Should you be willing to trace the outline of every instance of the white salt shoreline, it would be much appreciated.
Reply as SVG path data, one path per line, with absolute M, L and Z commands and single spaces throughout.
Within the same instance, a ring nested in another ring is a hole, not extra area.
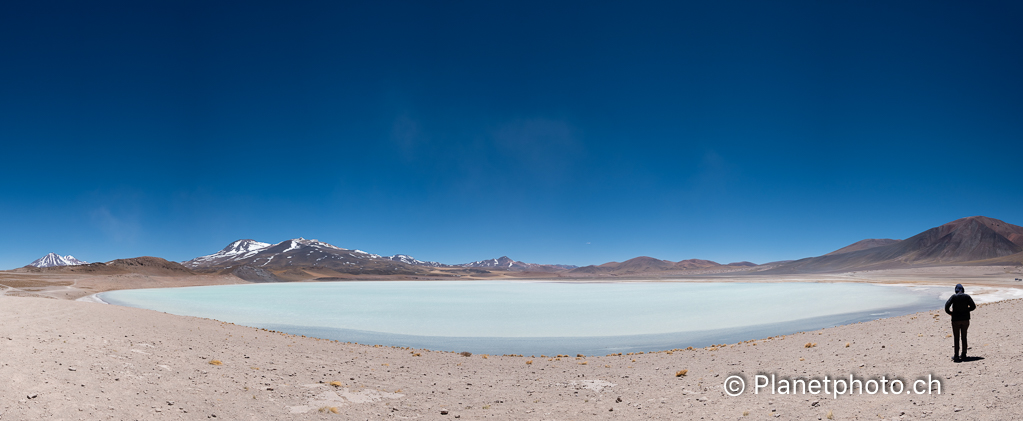
M 73 301 L 94 303 L 105 304 L 109 304 L 98 297 L 98 293 L 87 295 L 88 296 L 81 297 Z
M 1023 288 L 1009 287 L 1000 287 L 974 286 L 964 285 L 965 293 L 971 296 L 974 300 L 976 304 L 988 303 L 1023 298 Z M 874 283 L 874 285 L 885 286 L 893 286 L 913 288 L 917 287 L 922 288 L 934 288 L 941 289 L 939 296 L 942 300 L 947 300 L 947 298 L 954 294 L 954 289 L 947 285 L 904 284 L 892 283 Z

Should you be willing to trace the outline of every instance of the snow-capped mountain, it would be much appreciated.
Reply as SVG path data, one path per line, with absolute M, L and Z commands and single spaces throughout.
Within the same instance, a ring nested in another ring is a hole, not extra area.
M 313 239 L 296 238 L 275 244 L 262 243 L 251 240 L 240 240 L 232 243 L 219 252 L 210 255 L 198 257 L 182 264 L 193 269 L 221 269 L 246 266 L 271 270 L 286 270 L 294 268 L 317 269 L 330 269 L 338 272 L 360 274 L 415 274 L 423 271 L 410 263 L 358 250 L 342 248 Z
M 75 258 L 71 255 L 63 256 L 51 252 L 45 256 L 36 260 L 29 264 L 30 266 L 42 268 L 49 267 L 83 265 L 88 263 Z
M 220 251 L 210 255 L 198 257 L 182 263 L 185 266 L 192 269 L 218 266 L 222 263 L 227 263 L 248 258 L 263 250 L 273 245 L 249 239 L 244 239 L 235 241 Z
M 450 265 L 444 264 L 438 262 L 432 261 L 424 261 L 418 260 L 410 256 L 402 254 L 397 254 L 390 256 L 386 256 L 382 257 L 393 261 L 399 261 L 403 263 L 415 266 L 434 267 L 450 267 Z
M 515 261 L 506 256 L 499 257 L 501 258 L 484 260 L 455 265 L 460 267 L 481 268 L 488 268 L 510 270 L 512 267 L 525 265 L 521 262 Z
M 556 272 L 567 269 L 573 269 L 577 266 L 567 265 L 552 265 L 528 263 L 513 260 L 505 255 L 499 258 L 454 265 L 458 267 L 475 268 L 482 268 L 499 270 L 518 271 Z
M 321 241 L 298 238 L 274 244 L 264 243 L 248 239 L 235 241 L 222 250 L 210 255 L 198 257 L 182 263 L 186 268 L 202 270 L 219 270 L 246 266 L 279 272 L 294 269 L 313 270 L 318 268 L 353 274 L 425 274 L 428 267 L 447 268 L 470 268 L 515 271 L 556 272 L 574 268 L 574 266 L 533 264 L 515 261 L 505 256 L 498 259 L 492 259 L 457 265 L 450 265 L 432 261 L 422 261 L 408 255 L 400 254 L 383 256 L 359 250 L 342 248 Z

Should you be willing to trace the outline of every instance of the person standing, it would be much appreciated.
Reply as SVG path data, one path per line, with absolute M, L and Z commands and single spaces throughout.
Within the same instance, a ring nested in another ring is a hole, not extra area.
M 976 309 L 976 305 L 970 296 L 964 292 L 964 287 L 960 284 L 955 285 L 955 293 L 946 301 L 944 309 L 947 314 L 951 315 L 951 323 L 953 332 L 954 350 L 953 361 L 958 362 L 966 358 L 968 346 L 967 333 L 970 323 L 970 312 Z M 962 351 L 960 354 L 960 339 L 961 337 Z

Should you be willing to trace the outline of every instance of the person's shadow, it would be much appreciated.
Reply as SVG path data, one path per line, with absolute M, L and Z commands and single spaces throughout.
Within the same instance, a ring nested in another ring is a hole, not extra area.
M 984 357 L 974 356 L 968 356 L 966 357 L 961 359 L 957 362 L 970 362 L 982 360 L 984 359 Z

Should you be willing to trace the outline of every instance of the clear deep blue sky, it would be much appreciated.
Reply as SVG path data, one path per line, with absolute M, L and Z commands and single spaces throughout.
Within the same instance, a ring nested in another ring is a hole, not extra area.
M 213 252 L 242 237 L 274 243 L 299 236 L 382 254 L 402 253 L 452 264 L 507 255 L 528 262 L 586 265 L 646 255 L 668 260 L 769 261 L 820 255 L 864 238 L 903 238 L 963 216 L 985 215 L 1023 226 L 1023 2 L 608 2 L 257 2 L 73 2 L 25 1 L 0 3 L 0 268 L 20 267 L 51 251 L 95 262 L 150 254 L 178 261 Z

